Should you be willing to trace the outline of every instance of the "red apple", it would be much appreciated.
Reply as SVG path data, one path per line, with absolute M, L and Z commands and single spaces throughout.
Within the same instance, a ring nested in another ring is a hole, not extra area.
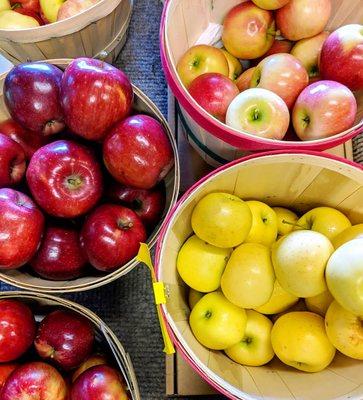
M 10 0 L 10 3 L 15 11 L 18 11 L 19 8 L 31 11 L 35 13 L 39 13 L 40 11 L 40 5 L 39 0 Z
M 79 240 L 79 234 L 75 229 L 69 228 L 65 228 L 58 226 L 50 226 L 46 228 L 40 248 L 30 262 L 31 267 L 37 274 L 46 279 L 55 280 L 64 280 L 73 279 L 81 276 L 87 263 L 87 259 L 81 248 Z
M 13 361 L 22 356 L 31 346 L 35 337 L 36 331 L 36 326 L 34 316 L 29 307 L 25 304 L 16 300 L 8 299 L 0 300 L 0 363 Z
M 357 103 L 353 94 L 347 87 L 337 82 L 331 81 L 318 81 L 308 86 L 299 96 L 295 104 L 292 114 L 292 120 L 295 131 L 301 140 L 311 140 L 329 137 L 350 128 L 354 123 L 357 111 Z
M 26 167 L 25 153 L 21 145 L 16 142 L 12 139 L 5 135 L 0 133 L 0 187 L 12 186 L 18 184 L 22 179 L 25 173 Z
M 125 207 L 117 205 L 106 204 L 99 207 L 90 214 L 86 220 L 81 232 L 81 243 L 86 253 L 91 264 L 97 269 L 103 271 L 111 271 L 116 269 L 124 264 L 134 257 L 138 253 L 140 242 L 146 241 L 146 232 L 142 222 L 135 212 Z
M 320 60 L 320 67 L 323 79 L 333 80 L 342 83 L 352 90 L 363 90 L 363 25 L 355 24 L 351 24 L 339 28 L 330 35 L 323 44 Z
M 62 106 L 65 114 L 67 126 L 76 134 L 90 140 L 100 140 L 104 138 L 109 128 L 117 122 L 123 119 L 130 114 L 133 100 L 133 90 L 130 82 L 127 76 L 120 70 L 100 60 L 84 58 L 78 58 L 69 64 L 64 73 L 61 86 L 61 96 Z
M 1 400 L 67 400 L 67 387 L 66 383 L 58 371 L 50 365 L 42 362 L 29 362 L 17 368 L 10 376 L 7 380 L 1 392 Z
M 73 374 L 72 377 L 72 382 L 76 382 L 74 381 L 85 371 L 95 366 L 99 365 L 103 365 L 107 364 L 107 360 L 105 356 L 97 354 L 93 354 L 95 355 L 92 355 L 83 362 Z
M 59 310 L 50 313 L 40 323 L 35 341 L 34 340 L 35 347 L 39 355 L 44 359 L 53 360 L 58 365 L 67 370 L 78 367 L 90 354 L 93 348 L 95 336 L 94 329 L 91 323 L 86 318 L 72 312 L 64 310 Z
M 243 72 L 236 80 L 235 82 L 240 92 L 241 92 L 249 88 L 250 88 L 251 79 L 253 75 L 255 68 L 256 67 L 251 67 Z
M 0 392 L 1 394 L 1 390 L 5 383 L 8 378 L 11 374 L 18 366 L 18 364 L 12 363 L 7 363 L 5 364 L 0 364 Z
M 116 370 L 106 365 L 98 365 L 100 366 L 95 366 L 87 370 L 82 374 L 78 378 L 73 385 L 71 391 L 70 400 L 113 400 L 127 400 L 128 396 L 125 389 L 124 384 L 120 375 Z
M 15 66 L 6 76 L 4 86 L 4 97 L 6 105 L 13 119 L 27 129 L 46 135 L 50 135 L 59 132 L 64 128 L 63 115 L 59 99 L 60 84 L 63 72 L 56 66 L 41 62 L 43 63 L 26 63 Z
M 23 193 L 10 189 L 4 188 L 0 190 L 0 225 L 1 229 L 0 242 L 0 270 L 5 270 L 19 268 L 31 259 L 35 253 L 40 243 L 43 231 L 44 223 L 44 218 L 41 212 L 30 198 Z
M 166 176 L 174 162 L 172 147 L 163 127 L 158 121 L 151 117 L 146 115 L 133 115 L 115 125 L 106 139 L 103 146 L 103 156 L 106 167 L 114 178 L 127 186 L 131 186 L 142 189 L 149 189 L 154 186 Z
M 102 175 L 100 167 L 96 159 L 89 149 L 72 141 L 61 140 L 50 143 L 38 150 L 31 159 L 26 176 L 29 188 L 35 200 L 48 214 L 59 217 L 72 218 L 83 214 L 90 210 L 98 201 L 102 194 Z
M 292 41 L 275 39 L 271 47 L 263 56 L 253 60 L 252 64 L 255 66 L 256 65 L 261 61 L 268 56 L 275 54 L 282 53 L 290 53 L 293 45 Z
M 198 104 L 210 114 L 222 122 L 225 122 L 225 118 L 228 107 L 230 103 L 239 93 L 237 86 L 227 77 L 221 74 L 213 73 L 206 73 L 194 79 L 188 89 L 190 94 Z

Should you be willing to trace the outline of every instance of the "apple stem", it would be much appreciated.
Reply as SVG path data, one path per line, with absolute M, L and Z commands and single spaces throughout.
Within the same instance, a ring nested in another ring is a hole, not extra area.
M 282 222 L 284 224 L 290 225 L 296 227 L 298 227 L 302 229 L 308 229 L 304 226 L 300 225 L 299 224 L 290 222 L 283 219 Z
M 120 220 L 117 221 L 117 225 L 120 229 L 125 230 L 131 229 L 133 227 L 133 223 L 130 221 L 124 221 L 120 219 Z

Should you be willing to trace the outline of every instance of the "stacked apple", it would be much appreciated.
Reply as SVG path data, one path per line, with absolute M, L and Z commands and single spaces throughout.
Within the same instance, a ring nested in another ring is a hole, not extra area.
M 150 116 L 136 113 L 132 114 L 133 90 L 131 83 L 123 72 L 102 61 L 80 58 L 71 62 L 64 72 L 55 66 L 45 63 L 27 63 L 14 67 L 6 77 L 4 85 L 5 102 L 13 119 L 0 124 L 0 270 L 17 269 L 28 263 L 35 273 L 46 279 L 65 280 L 76 278 L 86 273 L 88 262 L 97 270 L 107 272 L 113 271 L 134 257 L 139 247 L 159 221 L 165 205 L 165 187 L 162 181 L 173 164 L 173 150 L 162 125 Z
M 0 29 L 5 29 L 12 30 L 32 28 L 66 19 L 76 15 L 88 9 L 100 1 L 101 0 L 0 0 Z
M 177 64 L 177 71 L 182 82 L 196 102 L 212 116 L 238 131 L 269 139 L 282 140 L 286 135 L 303 141 L 326 138 L 345 131 L 354 125 L 357 113 L 357 101 L 352 91 L 363 90 L 363 26 L 358 24 L 346 25 L 331 33 L 324 31 L 331 14 L 331 0 L 253 0 L 241 2 L 228 12 L 223 22 L 222 49 L 204 44 L 195 45 L 185 52 Z M 242 63 L 247 68 L 243 73 Z
M 59 309 L 49 313 L 37 325 L 33 311 L 27 304 L 13 299 L 2 299 L 0 303 L 0 396 L 1 400 L 26 400 L 31 399 L 54 400 L 96 400 L 100 399 L 119 400 L 128 400 L 126 385 L 120 373 L 114 368 L 105 355 L 98 352 L 103 350 L 100 343 L 96 343 L 94 328 L 88 319 L 78 314 L 65 309 Z
M 244 201 L 235 195 L 217 192 L 208 194 L 197 203 L 192 213 L 191 224 L 194 234 L 186 240 L 179 252 L 177 260 L 177 270 L 183 281 L 189 286 L 190 326 L 197 340 L 206 347 L 213 350 L 223 350 L 231 359 L 240 364 L 250 366 L 260 366 L 270 362 L 275 355 L 284 363 L 302 371 L 313 372 L 321 371 L 331 363 L 337 350 L 349 357 L 363 361 L 363 223 L 352 226 L 350 221 L 342 212 L 330 207 L 316 207 L 299 217 L 291 210 L 279 207 L 271 207 L 262 202 L 254 200 Z

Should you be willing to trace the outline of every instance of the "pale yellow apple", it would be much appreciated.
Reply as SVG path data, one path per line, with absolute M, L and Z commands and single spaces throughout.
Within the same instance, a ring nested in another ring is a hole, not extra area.
M 329 207 L 318 207 L 311 210 L 306 213 L 298 220 L 297 225 L 295 229 L 306 229 L 311 230 L 322 233 L 324 235 L 330 240 L 332 240 L 338 235 L 346 229 L 351 226 L 351 223 L 347 217 L 341 212 L 333 208 Z
M 247 320 L 246 311 L 229 302 L 220 291 L 206 294 L 194 307 L 191 312 L 189 320 L 192 331 L 198 341 L 207 348 L 215 350 L 223 350 L 241 341 L 244 335 Z
M 246 310 L 247 318 L 247 322 L 244 337 L 240 342 L 225 350 L 225 353 L 234 361 L 240 364 L 250 366 L 260 366 L 269 362 L 274 356 L 274 352 L 271 343 L 271 332 L 273 324 L 267 317 L 253 310 Z
M 266 303 L 261 306 L 256 308 L 255 310 L 263 314 L 276 314 L 285 311 L 298 302 L 299 298 L 289 293 L 282 288 L 277 279 L 276 279 L 274 283 L 274 288 L 271 296 L 267 303 Z
M 263 9 L 268 10 L 275 10 L 281 8 L 289 2 L 291 0 L 252 0 L 257 6 Z
M 42 13 L 47 21 L 50 23 L 56 22 L 59 10 L 62 5 L 66 0 L 39 0 L 40 6 Z
M 330 306 L 326 314 L 325 321 L 326 332 L 331 343 L 343 354 L 354 359 L 363 360 L 363 319 L 346 310 L 335 301 Z
M 299 299 L 297 303 L 296 303 L 286 310 L 277 314 L 271 315 L 270 319 L 274 322 L 283 315 L 284 315 L 291 312 L 304 311 L 308 311 L 305 303 L 304 299 Z
M 216 290 L 219 288 L 222 275 L 232 250 L 227 248 L 220 248 L 209 244 L 199 238 L 195 234 L 183 244 L 178 254 L 177 261 L 177 269 L 180 276 L 187 285 L 193 289 L 202 292 L 211 292 Z
M 206 73 L 219 73 L 226 76 L 229 76 L 229 66 L 226 58 L 221 49 L 207 45 L 196 45 L 186 51 L 177 64 L 177 71 L 182 82 L 187 89 L 192 81 L 199 76 Z
M 333 239 L 332 243 L 336 250 L 337 249 L 342 245 L 345 243 L 354 239 L 363 238 L 363 223 L 361 224 L 354 225 L 350 227 L 349 227 L 342 232 Z
M 329 290 L 337 302 L 343 307 L 354 314 L 363 317 L 363 239 L 355 239 L 344 244 L 335 251 L 329 260 L 326 269 L 326 279 Z
M 188 297 L 188 303 L 191 310 L 192 310 L 197 303 L 205 294 L 206 293 L 202 293 L 190 288 L 189 290 Z
M 305 301 L 307 309 L 312 312 L 316 313 L 324 317 L 330 305 L 333 301 L 334 299 L 332 295 L 330 293 L 328 289 L 320 294 L 312 297 L 305 298 Z
M 245 240 L 252 226 L 252 214 L 249 207 L 243 200 L 238 197 L 228 193 L 210 193 L 201 199 L 194 208 L 191 219 L 192 228 L 197 236 L 203 240 L 215 246 L 225 248 L 229 248 L 237 246 Z
M 0 0 L 0 12 L 6 10 L 10 10 L 11 8 L 11 6 L 9 0 Z
M 229 78 L 232 80 L 236 80 L 241 74 L 243 70 L 242 65 L 239 60 L 224 49 L 221 49 L 227 60 L 229 69 Z
M 0 29 L 11 30 L 25 29 L 38 27 L 39 25 L 38 21 L 34 18 L 26 15 L 24 15 L 12 10 L 5 10 L 0 12 Z
M 322 234 L 318 232 L 306 230 L 294 231 L 289 234 L 282 237 L 272 246 L 272 260 L 276 275 L 279 282 L 283 289 L 292 294 L 298 297 L 312 297 L 324 292 L 327 288 L 324 275 L 326 265 L 334 249 L 330 241 Z
M 235 249 L 231 255 L 221 279 L 221 289 L 228 300 L 240 307 L 245 308 L 256 308 L 266 303 L 270 298 L 273 291 L 275 278 L 270 256 L 270 249 L 263 245 L 255 243 L 244 243 Z
M 253 200 L 245 202 L 250 208 L 252 215 L 252 226 L 248 235 L 245 242 L 250 243 L 259 243 L 269 247 L 275 240 L 276 242 L 278 226 L 277 221 L 277 217 L 275 211 L 265 203 L 258 201 Z
M 277 220 L 278 234 L 282 236 L 289 233 L 294 229 L 294 225 L 296 224 L 298 220 L 298 216 L 292 211 L 286 208 L 280 207 L 274 207 L 272 208 L 275 212 L 277 217 Z
M 280 317 L 275 323 L 272 329 L 271 336 L 272 347 L 276 355 L 282 362 L 299 370 L 310 372 L 317 372 L 326 368 L 332 361 L 335 355 L 335 349 L 328 339 L 325 329 L 324 320 L 321 316 L 314 313 L 301 311 L 303 312 L 294 312 L 288 313 Z

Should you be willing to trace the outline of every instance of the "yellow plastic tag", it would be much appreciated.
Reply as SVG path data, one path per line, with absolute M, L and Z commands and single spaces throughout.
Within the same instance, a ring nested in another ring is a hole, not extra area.
M 161 282 L 154 282 L 153 285 L 155 301 L 157 305 L 164 304 L 166 303 L 165 288 L 163 283 Z

